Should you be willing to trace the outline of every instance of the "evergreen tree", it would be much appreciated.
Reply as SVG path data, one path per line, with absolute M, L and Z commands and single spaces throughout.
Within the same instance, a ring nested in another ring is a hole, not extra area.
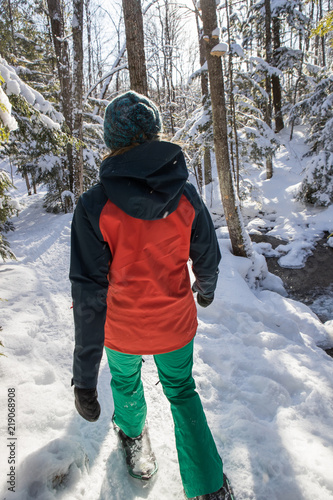
M 64 121 L 63 117 L 54 107 L 52 103 L 48 101 L 37 91 L 21 80 L 13 68 L 0 58 L 0 72 L 4 79 L 3 89 L 10 96 L 12 107 L 12 114 L 18 126 L 12 133 L 9 139 L 3 146 L 1 154 L 14 159 L 18 170 L 23 177 L 30 175 L 34 184 L 44 183 L 49 187 L 49 195 L 55 185 L 57 186 L 56 205 L 60 205 L 56 210 L 63 209 L 61 205 L 61 193 L 66 190 L 66 179 L 67 173 L 63 165 L 63 152 L 67 143 L 70 139 L 61 130 L 61 125 Z
M 333 203 L 333 74 L 327 78 L 323 71 L 320 76 L 319 81 L 315 86 L 313 92 L 295 106 L 292 110 L 292 114 L 303 117 L 305 122 L 309 128 L 309 132 L 307 142 L 310 146 L 310 153 L 306 154 L 311 158 L 306 167 L 305 176 L 299 194 L 299 198 L 304 201 L 317 205 L 326 206 Z
M 5 171 L 0 170 L 0 257 L 4 260 L 8 258 L 16 258 L 10 249 L 9 244 L 5 236 L 7 232 L 14 229 L 13 223 L 8 219 L 17 212 L 18 207 L 8 193 L 9 188 L 13 187 L 13 186 L 8 175 Z M 16 129 L 17 125 L 16 121 L 11 115 L 11 104 L 1 85 L 6 82 L 1 75 L 1 67 L 0 69 L 0 152 L 4 143 L 8 140 L 10 132 Z

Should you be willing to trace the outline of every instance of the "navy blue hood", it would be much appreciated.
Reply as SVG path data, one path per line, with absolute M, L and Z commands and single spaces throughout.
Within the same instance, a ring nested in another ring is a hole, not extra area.
M 183 193 L 188 176 L 188 172 L 181 148 L 177 145 L 167 142 L 152 141 L 142 144 L 121 155 L 106 158 L 102 163 L 100 169 L 100 180 L 109 199 L 127 214 L 133 217 L 146 220 L 152 220 L 164 218 L 175 210 Z

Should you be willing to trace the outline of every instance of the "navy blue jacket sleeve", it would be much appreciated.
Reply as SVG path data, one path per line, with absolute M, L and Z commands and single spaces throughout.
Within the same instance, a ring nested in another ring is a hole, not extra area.
M 73 377 L 72 384 L 80 388 L 95 388 L 97 384 L 98 373 L 104 345 L 104 329 L 106 314 L 106 302 L 108 286 L 108 274 L 111 257 L 110 249 L 104 241 L 99 228 L 99 216 L 103 206 L 103 199 L 96 196 L 102 191 L 96 190 L 91 193 L 87 192 L 79 199 L 73 218 L 71 236 L 71 253 L 70 276 L 72 288 L 73 307 L 75 328 L 75 344 L 73 364 Z
M 206 206 L 192 184 L 187 183 L 184 193 L 192 204 L 195 210 L 195 216 L 192 227 L 190 250 L 190 257 L 192 261 L 192 267 L 196 280 L 194 284 L 194 290 L 198 292 L 202 295 L 208 298 L 213 298 L 216 287 L 218 276 L 218 267 L 221 259 L 221 255 L 215 229 L 209 212 Z

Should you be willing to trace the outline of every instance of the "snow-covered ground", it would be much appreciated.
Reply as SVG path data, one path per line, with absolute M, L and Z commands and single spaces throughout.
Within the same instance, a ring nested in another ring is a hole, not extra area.
M 68 270 L 71 215 L 55 215 L 44 213 L 42 206 L 42 193 L 31 197 L 25 196 L 23 183 L 18 181 L 15 195 L 23 208 L 15 223 L 17 230 L 8 237 L 18 260 L 0 264 L 1 332 L 6 357 L 0 357 L 1 397 L 0 414 L 1 500 L 132 500 L 142 498 L 149 500 L 175 500 L 184 498 L 177 462 L 171 415 L 151 357 L 146 356 L 142 375 L 145 387 L 152 443 L 159 463 L 159 472 L 151 484 L 144 487 L 128 477 L 121 450 L 110 421 L 113 409 L 110 387 L 110 376 L 105 357 L 102 362 L 98 388 L 102 411 L 99 422 L 89 424 L 76 413 L 73 403 L 73 390 L 70 386 L 73 343 L 73 328 Z M 208 309 L 199 309 L 199 326 L 195 344 L 194 374 L 210 425 L 238 500 L 333 500 L 333 441 L 331 432 L 333 417 L 333 360 L 318 346 L 333 347 L 333 321 L 322 324 L 309 308 L 272 290 L 282 290 L 280 280 L 268 274 L 266 285 L 269 289 L 250 289 L 244 277 L 253 266 L 250 260 L 232 256 L 225 227 L 217 230 L 223 256 L 215 302 Z M 272 234 L 292 241 L 283 263 L 299 265 L 320 231 L 333 231 L 332 208 L 324 210 L 306 208 L 293 200 L 292 194 L 300 180 L 303 133 L 299 130 L 295 140 L 279 152 L 272 181 L 266 181 L 259 171 L 248 172 L 255 183 L 255 201 L 244 205 L 244 213 L 252 218 L 262 212 L 248 227 L 253 230 L 265 224 Z M 8 389 L 15 389 L 16 426 L 14 436 L 8 435 Z M 11 470 L 15 472 L 15 493 L 8 490 Z M 254 267 L 265 269 L 263 258 L 258 255 Z M 261 253 L 271 251 L 256 244 L 255 249 Z M 14 470 L 8 461 L 15 459 Z

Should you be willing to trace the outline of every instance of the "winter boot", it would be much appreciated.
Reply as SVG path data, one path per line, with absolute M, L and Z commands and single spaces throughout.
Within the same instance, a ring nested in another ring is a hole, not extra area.
M 223 475 L 223 486 L 217 491 L 213 493 L 201 495 L 190 499 L 188 500 L 235 500 L 232 490 L 231 486 L 228 479 L 224 473 Z
M 148 480 L 157 472 L 158 468 L 157 462 L 154 454 L 152 450 L 147 426 L 145 426 L 141 434 L 135 438 L 131 438 L 124 433 L 115 423 L 113 423 L 116 431 L 121 442 L 125 455 L 126 462 L 129 474 L 136 479 Z

